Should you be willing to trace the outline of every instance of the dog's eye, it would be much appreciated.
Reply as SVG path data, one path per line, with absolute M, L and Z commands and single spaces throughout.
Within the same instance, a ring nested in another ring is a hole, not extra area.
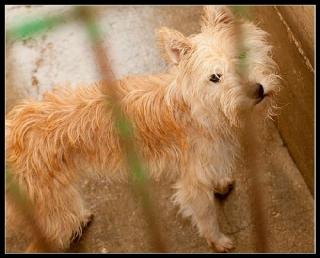
M 222 75 L 220 74 L 212 74 L 210 77 L 210 81 L 214 82 L 215 83 L 221 82 L 220 81 L 220 79 Z

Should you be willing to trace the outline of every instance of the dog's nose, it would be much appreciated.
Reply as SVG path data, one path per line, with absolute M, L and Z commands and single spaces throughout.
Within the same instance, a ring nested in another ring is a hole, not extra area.
M 263 99 L 264 95 L 264 90 L 263 86 L 259 83 L 257 83 L 257 96 L 259 99 Z

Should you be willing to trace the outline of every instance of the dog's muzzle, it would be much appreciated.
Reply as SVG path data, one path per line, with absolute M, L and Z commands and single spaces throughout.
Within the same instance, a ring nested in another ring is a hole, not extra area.
M 256 86 L 257 87 L 256 90 L 256 96 L 257 100 L 256 104 L 260 103 L 264 98 L 265 96 L 265 94 L 263 86 L 259 83 L 257 83 Z

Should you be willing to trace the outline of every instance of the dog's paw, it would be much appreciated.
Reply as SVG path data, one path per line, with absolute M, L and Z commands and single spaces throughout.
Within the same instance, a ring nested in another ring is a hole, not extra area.
M 219 194 L 224 195 L 230 192 L 233 187 L 234 183 L 234 179 L 230 178 L 227 178 L 222 180 L 215 186 L 214 191 L 214 192 Z
M 43 250 L 43 246 L 42 248 L 41 245 L 40 245 L 35 241 L 33 242 L 29 245 L 25 251 L 27 253 L 40 253 L 46 251 L 48 250 Z
M 94 214 L 88 211 L 83 217 L 82 221 L 81 225 L 82 223 L 82 228 L 84 228 L 88 226 L 92 221 L 94 217 Z
M 217 252 L 230 252 L 234 247 L 232 240 L 223 234 L 221 234 L 221 235 L 218 239 L 206 238 L 207 242 L 210 247 L 214 247 Z

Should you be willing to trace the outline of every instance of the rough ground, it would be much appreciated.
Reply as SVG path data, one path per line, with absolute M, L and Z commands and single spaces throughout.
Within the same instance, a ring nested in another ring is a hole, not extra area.
M 235 187 L 228 196 L 220 199 L 219 217 L 223 231 L 232 237 L 236 247 L 232 252 L 255 252 L 254 237 L 255 228 L 251 216 L 249 201 L 252 196 L 251 184 L 253 179 L 249 174 L 255 164 L 259 164 L 259 169 L 253 172 L 263 179 L 259 188 L 266 198 L 262 210 L 266 216 L 268 252 L 314 252 L 314 201 L 300 174 L 282 141 L 276 128 L 271 122 L 257 124 L 260 139 L 254 148 L 259 157 L 245 156 L 243 164 L 239 164 Z M 39 98 L 43 92 L 58 84 L 68 82 L 90 82 L 100 78 L 85 32 L 79 22 L 72 22 L 36 38 L 7 45 L 6 76 L 6 103 L 7 111 L 21 98 L 28 96 Z M 142 6 L 130 7 L 114 6 L 112 7 L 100 7 L 98 14 L 102 25 L 106 32 L 117 77 L 135 73 L 150 73 L 163 71 L 165 66 L 156 47 L 154 30 L 161 26 L 168 26 L 179 30 L 187 35 L 197 32 L 199 28 L 198 24 L 201 7 L 172 7 Z M 104 180 L 82 179 L 79 185 L 87 204 L 96 216 L 80 240 L 72 246 L 70 252 L 152 252 L 147 236 L 139 204 L 132 198 L 132 193 L 127 184 L 108 185 Z M 162 234 L 169 252 L 212 252 L 205 240 L 199 237 L 196 230 L 189 221 L 181 218 L 169 199 L 172 192 L 169 181 L 164 180 L 152 186 L 152 194 L 155 198 Z M 53 7 L 37 6 L 6 6 L 6 26 L 10 26 L 18 17 L 67 11 L 71 7 L 57 6 Z M 21 235 L 23 229 L 18 228 L 14 231 L 6 230 L 6 252 L 21 252 L 26 248 L 28 240 Z

